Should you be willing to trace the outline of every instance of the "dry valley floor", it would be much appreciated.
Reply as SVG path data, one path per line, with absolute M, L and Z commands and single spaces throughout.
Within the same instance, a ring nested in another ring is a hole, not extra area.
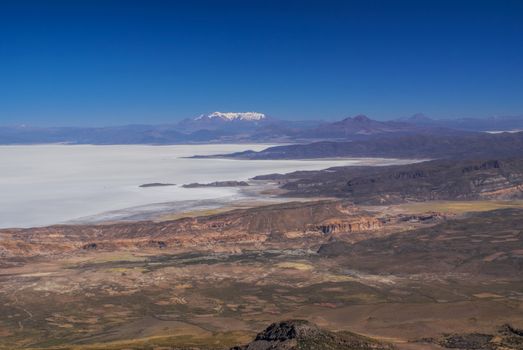
M 523 328 L 523 213 L 519 202 L 507 202 L 503 209 L 471 213 L 455 210 L 456 202 L 438 202 L 437 210 L 415 211 L 405 205 L 362 209 L 340 201 L 301 202 L 288 203 L 169 221 L 86 226 L 66 226 L 0 231 L 0 251 L 2 255 L 0 277 L 0 349 L 23 349 L 224 349 L 248 343 L 270 323 L 290 319 L 306 319 L 329 331 L 351 331 L 403 349 L 439 349 L 452 346 L 456 340 L 448 334 L 480 334 L 495 335 L 503 324 Z

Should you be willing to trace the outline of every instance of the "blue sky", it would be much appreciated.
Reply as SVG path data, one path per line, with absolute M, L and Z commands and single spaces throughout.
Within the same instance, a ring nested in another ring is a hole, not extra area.
M 185 1 L 39 0 L 2 0 L 0 4 L 0 124 L 65 125 L 107 125 L 137 123 L 165 123 L 214 111 L 259 111 L 281 119 L 336 119 L 362 113 L 377 119 L 397 118 L 420 112 L 439 118 L 523 114 L 523 0 L 466 1 L 348 1 L 274 1 L 270 0 L 218 1 L 190 0 Z

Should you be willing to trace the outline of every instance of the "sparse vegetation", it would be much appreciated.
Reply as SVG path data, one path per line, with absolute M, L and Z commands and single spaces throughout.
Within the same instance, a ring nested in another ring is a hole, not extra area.
M 2 337 L 0 343 L 4 349 L 28 348 L 88 350 L 105 349 L 143 349 L 182 348 L 223 349 L 250 341 L 254 333 L 265 327 L 268 323 L 290 317 L 320 320 L 324 327 L 337 330 L 350 330 L 378 337 L 408 340 L 422 337 L 435 337 L 444 332 L 476 330 L 489 331 L 490 327 L 507 322 L 518 324 L 523 321 L 519 311 L 522 285 L 520 260 L 523 255 L 521 232 L 521 210 L 507 209 L 474 214 L 438 223 L 418 224 L 417 228 L 351 243 L 342 235 L 328 235 L 323 238 L 279 240 L 257 247 L 238 246 L 238 250 L 217 252 L 205 250 L 186 252 L 173 250 L 115 251 L 85 251 L 80 254 L 57 256 L 52 259 L 30 259 L 3 271 L 0 305 Z M 340 253 L 332 256 L 314 253 L 321 241 L 328 245 L 345 244 Z M 428 311 L 433 315 L 429 320 L 423 317 Z M 482 310 L 479 318 L 476 310 Z

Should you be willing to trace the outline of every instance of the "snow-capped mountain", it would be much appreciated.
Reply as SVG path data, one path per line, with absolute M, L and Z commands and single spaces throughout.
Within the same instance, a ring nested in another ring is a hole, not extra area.
M 260 121 L 266 119 L 266 115 L 262 113 L 254 112 L 225 112 L 227 113 L 217 111 L 207 115 L 201 115 L 194 120 L 203 120 L 207 119 L 214 120 L 233 121 L 237 120 L 246 121 Z
M 185 119 L 178 123 L 178 130 L 184 132 L 193 132 L 201 130 L 211 130 L 216 131 L 220 130 L 226 133 L 245 131 L 251 131 L 271 122 L 271 119 L 262 113 L 256 112 L 217 112 L 219 111 L 208 114 L 203 114 L 195 118 Z

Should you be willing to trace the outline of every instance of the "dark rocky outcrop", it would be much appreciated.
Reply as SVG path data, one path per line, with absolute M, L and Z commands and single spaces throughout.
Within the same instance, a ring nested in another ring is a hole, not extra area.
M 372 339 L 348 332 L 331 332 L 320 328 L 314 324 L 304 320 L 289 320 L 271 324 L 268 328 L 258 334 L 252 342 L 246 345 L 232 348 L 231 350 L 303 350 L 321 349 L 342 350 L 366 350 L 395 349 L 390 345 L 381 343 Z
M 175 184 L 169 183 L 148 183 L 138 186 L 142 188 L 155 187 L 172 186 L 176 185 Z
M 248 182 L 242 181 L 218 181 L 204 184 L 200 183 L 195 183 L 185 184 L 181 187 L 187 188 L 191 188 L 210 187 L 236 187 L 249 186 Z
M 503 324 L 498 330 L 498 341 L 501 345 L 508 349 L 512 349 L 523 350 L 523 329 L 513 327 L 509 324 Z
M 497 334 L 469 333 L 465 333 L 461 334 L 457 333 L 451 334 L 445 334 L 438 338 L 434 338 L 422 339 L 421 342 L 430 343 L 434 343 L 444 348 L 450 349 L 469 350 L 519 350 L 523 349 L 523 330 L 515 328 L 508 324 L 504 324 L 498 329 Z
M 523 329 L 519 329 L 514 327 L 509 324 L 504 324 L 499 328 L 498 333 L 506 337 L 512 337 L 516 336 L 517 337 L 521 337 L 522 342 L 523 340 Z
M 167 247 L 167 243 L 163 241 L 151 240 L 148 242 L 148 246 L 151 247 L 162 249 L 166 248 Z
M 320 256 L 328 257 L 332 257 L 344 255 L 345 254 L 349 251 L 351 244 L 347 242 L 341 241 L 336 241 L 327 243 L 321 245 L 317 252 Z
M 412 222 L 433 223 L 440 222 L 445 220 L 447 216 L 443 213 L 433 212 L 427 212 L 429 213 L 419 214 L 411 214 L 407 215 L 403 214 L 398 215 L 397 220 L 397 221 L 402 222 Z
M 436 342 L 441 346 L 446 348 L 457 349 L 494 349 L 491 343 L 490 343 L 493 337 L 492 335 L 477 333 L 472 333 L 468 334 L 453 334 L 443 337 L 440 341 Z
M 97 243 L 89 243 L 85 244 L 82 248 L 85 250 L 96 250 L 98 247 Z

